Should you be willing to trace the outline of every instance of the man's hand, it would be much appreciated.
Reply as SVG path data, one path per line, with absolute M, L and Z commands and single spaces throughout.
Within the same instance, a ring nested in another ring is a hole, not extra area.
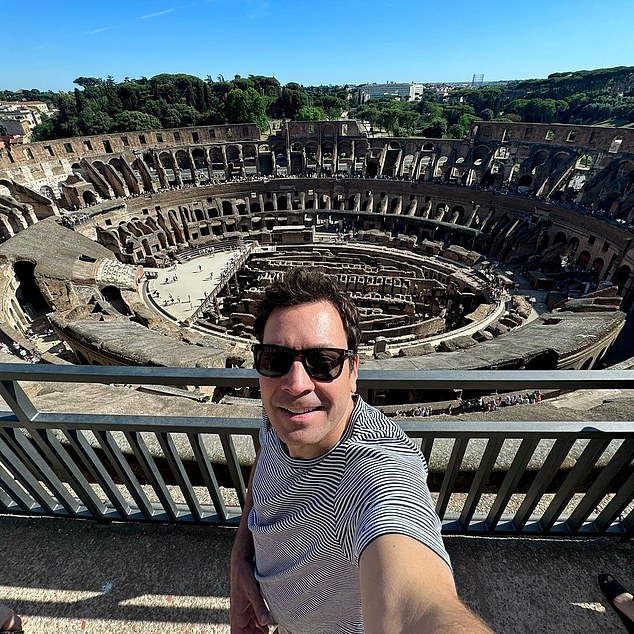
M 259 585 L 254 575 L 253 564 L 247 560 L 232 557 L 231 566 L 230 595 L 230 614 L 231 634 L 269 634 L 269 613 L 260 592 Z

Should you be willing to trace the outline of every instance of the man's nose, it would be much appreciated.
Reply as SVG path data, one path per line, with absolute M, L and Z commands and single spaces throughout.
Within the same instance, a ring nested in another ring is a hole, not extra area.
M 290 368 L 283 378 L 283 388 L 290 393 L 301 393 L 313 390 L 314 384 L 311 378 L 306 371 L 301 360 L 298 357 L 293 363 Z

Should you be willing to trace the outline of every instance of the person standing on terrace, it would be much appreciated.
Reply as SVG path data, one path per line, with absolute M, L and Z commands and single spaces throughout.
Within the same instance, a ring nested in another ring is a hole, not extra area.
M 263 422 L 260 432 L 260 449 L 251 476 L 247 498 L 231 556 L 231 633 L 269 633 L 269 624 L 276 623 L 280 634 L 462 632 L 474 634 L 492 631 L 458 599 L 449 559 L 440 534 L 441 527 L 426 483 L 427 469 L 423 456 L 401 429 L 355 394 L 358 373 L 359 317 L 355 305 L 338 289 L 335 281 L 314 269 L 295 268 L 266 289 L 254 326 L 259 342 L 253 348 L 263 404 Z

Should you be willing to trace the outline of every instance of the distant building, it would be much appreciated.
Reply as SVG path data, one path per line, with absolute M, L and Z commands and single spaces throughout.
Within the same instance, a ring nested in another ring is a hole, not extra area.
M 30 134 L 28 126 L 24 122 L 12 119 L 3 119 L 0 112 L 0 148 L 23 143 L 27 132 Z
M 360 104 L 372 99 L 377 99 L 383 97 L 395 97 L 402 100 L 409 101 L 415 101 L 421 99 L 423 92 L 423 84 L 415 83 L 404 83 L 390 82 L 380 84 L 376 83 L 359 85 L 359 94 L 358 99 Z
M 0 101 L 0 120 L 5 121 L 17 121 L 23 124 L 24 131 L 22 134 L 27 142 L 30 138 L 33 128 L 42 121 L 42 115 L 49 115 L 51 112 L 47 103 L 39 101 Z

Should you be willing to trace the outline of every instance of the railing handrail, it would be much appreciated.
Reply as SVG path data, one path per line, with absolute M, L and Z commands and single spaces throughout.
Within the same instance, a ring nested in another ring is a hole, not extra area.
M 103 521 L 162 521 L 235 525 L 246 499 L 246 471 L 258 448 L 259 417 L 98 414 L 87 412 L 39 411 L 19 381 L 144 385 L 204 385 L 241 387 L 258 385 L 255 370 L 241 369 L 0 364 L 0 393 L 12 411 L 0 412 L 0 513 L 94 518 Z M 394 418 L 418 445 L 428 461 L 437 510 L 446 533 L 481 533 L 634 536 L 634 424 L 630 421 L 498 421 L 446 416 L 439 418 Z M 420 390 L 476 389 L 480 390 L 591 389 L 634 389 L 634 373 L 628 370 L 576 371 L 367 371 L 360 371 L 359 391 L 413 388 Z M 224 493 L 222 486 L 234 491 L 234 499 Z M 193 404 L 193 413 L 210 411 Z
M 582 389 L 590 387 L 594 389 L 634 389 L 634 372 L 630 370 L 384 370 L 368 370 L 360 368 L 357 384 L 362 388 L 402 389 L 414 387 L 427 390 L 456 389 L 504 390 L 525 389 Z M 82 383 L 117 383 L 134 384 L 230 386 L 241 387 L 257 385 L 257 374 L 254 369 L 234 368 L 197 368 L 142 366 L 114 366 L 21 364 L 0 364 L 0 381 L 52 381 Z

